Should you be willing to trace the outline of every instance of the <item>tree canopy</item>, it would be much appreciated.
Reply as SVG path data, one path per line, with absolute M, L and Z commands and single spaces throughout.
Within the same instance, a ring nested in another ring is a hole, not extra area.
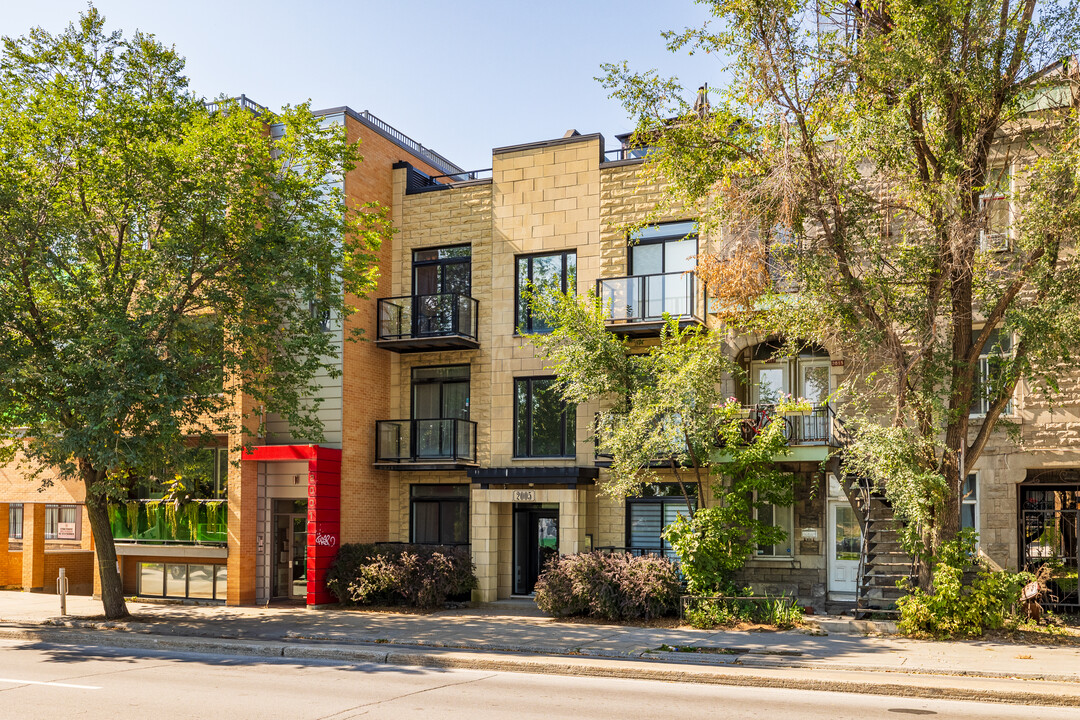
M 102 571 L 103 599 L 108 617 L 125 614 L 106 508 L 107 500 L 124 498 L 134 479 L 157 467 L 175 465 L 194 438 L 252 431 L 237 402 L 240 392 L 251 398 L 248 407 L 285 416 L 299 435 L 320 438 L 316 406 L 304 400 L 337 351 L 323 324 L 327 313 L 337 321 L 350 315 L 352 299 L 373 287 L 372 253 L 388 230 L 383 215 L 372 208 L 347 208 L 340 180 L 360 158 L 341 128 L 323 127 L 304 105 L 258 115 L 228 100 L 209 106 L 187 89 L 183 57 L 148 34 L 111 32 L 93 6 L 58 36 L 36 28 L 23 38 L 4 37 L 0 69 L 0 434 L 4 460 L 19 458 L 26 473 L 48 484 L 54 476 L 82 481 Z
M 664 535 L 678 556 L 691 592 L 702 594 L 730 593 L 732 573 L 741 568 L 757 546 L 783 542 L 784 530 L 759 516 L 759 510 L 792 504 L 795 477 L 776 463 L 789 452 L 784 413 L 804 409 L 791 400 L 779 403 L 773 416 L 752 429 L 746 411 L 736 399 L 722 396 L 722 377 L 742 372 L 726 356 L 719 335 L 694 327 L 680 329 L 678 320 L 668 316 L 658 342 L 649 345 L 619 337 L 605 327 L 606 308 L 592 293 L 584 297 L 548 291 L 531 293 L 529 300 L 533 313 L 543 318 L 552 332 L 530 336 L 540 355 L 557 374 L 557 387 L 568 404 L 599 404 L 594 441 L 598 455 L 611 458 L 609 473 L 600 491 L 617 498 L 639 496 L 645 486 L 674 481 L 678 484 L 688 511 L 665 529 Z
M 1080 266 L 1075 251 L 1080 222 L 1077 127 L 1078 74 L 1073 52 L 1080 37 L 1076 3 L 999 0 L 866 2 L 714 0 L 711 24 L 666 34 L 672 51 L 709 52 L 725 61 L 725 82 L 695 112 L 677 80 L 633 71 L 624 64 L 606 66 L 605 83 L 639 121 L 636 139 L 655 148 L 645 165 L 670 181 L 670 200 L 694 208 L 704 225 L 722 239 L 722 251 L 700 264 L 709 287 L 722 296 L 731 326 L 801 337 L 842 349 L 851 374 L 845 386 L 846 416 L 854 438 L 844 455 L 847 469 L 882 483 L 926 551 L 956 535 L 963 477 L 979 460 L 1022 379 L 1029 388 L 1054 395 L 1058 375 L 1075 368 L 1080 340 L 1080 300 L 1075 291 Z M 767 280 L 747 283 L 748 268 Z

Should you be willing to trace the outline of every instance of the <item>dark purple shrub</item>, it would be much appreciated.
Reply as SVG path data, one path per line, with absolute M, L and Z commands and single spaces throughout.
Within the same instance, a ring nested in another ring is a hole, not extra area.
M 451 597 L 463 595 L 478 587 L 469 550 L 458 546 L 395 544 L 378 545 L 364 544 L 346 544 L 341 547 L 327 575 L 327 586 L 344 605 L 403 605 L 424 608 L 438 607 Z
M 536 603 L 542 612 L 555 616 L 579 615 L 610 620 L 649 619 L 674 614 L 677 609 L 682 587 L 676 565 L 666 558 L 654 556 L 635 557 L 625 553 L 611 554 L 593 552 L 558 557 L 550 562 L 536 584 Z

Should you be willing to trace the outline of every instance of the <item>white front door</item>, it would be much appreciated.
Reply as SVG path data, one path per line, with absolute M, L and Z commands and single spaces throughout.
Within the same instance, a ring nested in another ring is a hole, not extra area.
M 861 532 L 856 514 L 849 503 L 845 501 L 829 501 L 829 580 L 828 589 L 830 593 L 847 594 L 855 595 L 857 589 L 857 578 L 862 541 Z

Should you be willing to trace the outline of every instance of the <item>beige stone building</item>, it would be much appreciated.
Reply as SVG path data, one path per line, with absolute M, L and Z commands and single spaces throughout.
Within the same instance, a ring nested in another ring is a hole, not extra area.
M 389 540 L 469 543 L 477 567 L 480 600 L 491 600 L 530 592 L 546 556 L 598 548 L 628 549 L 633 552 L 669 552 L 659 532 L 685 504 L 672 487 L 654 486 L 642 498 L 611 498 L 602 491 L 607 465 L 587 440 L 597 407 L 563 408 L 544 394 L 549 375 L 528 341 L 529 331 L 539 331 L 520 299 L 526 282 L 596 292 L 612 308 L 609 329 L 638 338 L 656 337 L 662 312 L 726 333 L 709 311 L 708 291 L 694 280 L 692 255 L 707 249 L 709 239 L 697 236 L 693 217 L 674 212 L 632 238 L 623 230 L 657 207 L 661 188 L 643 178 L 639 151 L 625 147 L 606 154 L 601 136 L 569 132 L 564 138 L 494 149 L 489 179 L 430 179 L 405 163 L 395 168 L 393 298 L 382 303 L 376 343 L 394 352 L 391 368 L 392 417 L 377 425 L 375 466 L 389 470 Z M 723 378 L 733 395 L 750 408 L 771 403 L 778 392 L 811 400 L 815 410 L 786 418 L 792 453 L 777 461 L 797 475 L 794 506 L 771 509 L 772 521 L 787 530 L 787 542 L 757 549 L 740 578 L 762 592 L 792 594 L 818 611 L 852 602 L 857 593 L 884 595 L 909 568 L 885 525 L 881 500 L 857 498 L 841 474 L 838 411 L 825 401 L 847 377 L 841 349 L 809 346 L 796 358 L 778 357 L 779 338 L 728 335 L 729 354 L 748 374 L 746 384 Z M 961 523 L 980 531 L 982 552 L 1001 566 L 1016 569 L 1054 556 L 1075 572 L 1080 471 L 1077 376 L 1062 377 L 1064 403 L 1050 407 L 1023 386 L 1018 389 L 1008 418 L 1019 431 L 1018 440 L 1002 431 L 967 476 Z M 438 294 L 460 294 L 458 315 L 445 315 L 434 298 Z M 1064 606 L 1076 605 L 1076 584 L 1066 578 L 1058 592 Z M 865 502 L 875 508 L 866 527 Z M 405 315 L 418 325 L 402 326 Z

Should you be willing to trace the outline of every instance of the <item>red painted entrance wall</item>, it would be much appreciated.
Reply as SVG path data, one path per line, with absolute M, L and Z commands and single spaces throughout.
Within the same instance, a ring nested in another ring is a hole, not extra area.
M 340 543 L 341 485 L 341 450 L 313 445 L 287 445 L 283 446 L 260 446 L 245 455 L 244 459 L 266 462 L 308 460 L 307 577 L 306 603 L 310 605 L 337 603 L 337 598 L 326 588 L 325 580 L 330 565 L 335 557 Z

